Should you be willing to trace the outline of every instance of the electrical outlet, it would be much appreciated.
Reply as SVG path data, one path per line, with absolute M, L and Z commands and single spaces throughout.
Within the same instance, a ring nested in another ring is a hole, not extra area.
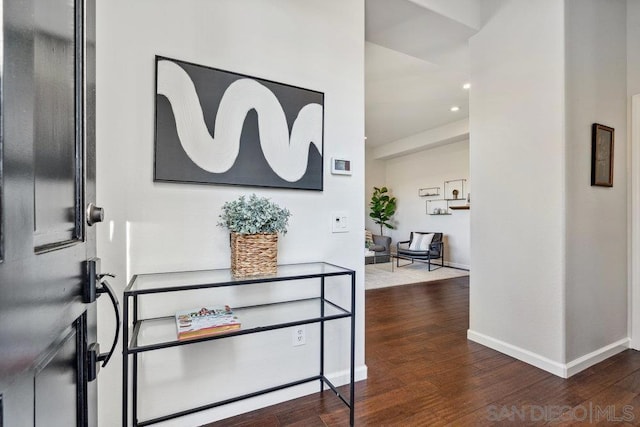
M 306 329 L 305 325 L 300 325 L 293 328 L 293 341 L 292 345 L 295 346 L 300 346 L 306 344 Z

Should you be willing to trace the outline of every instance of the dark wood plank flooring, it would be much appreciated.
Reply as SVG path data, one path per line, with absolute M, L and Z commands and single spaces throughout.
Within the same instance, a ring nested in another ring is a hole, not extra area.
M 356 426 L 399 426 L 588 425 L 610 425 L 623 426 L 640 425 L 640 352 L 628 350 L 565 380 L 466 339 L 469 300 L 468 277 L 366 291 L 366 363 L 368 367 L 368 379 L 356 384 Z M 210 424 L 207 427 L 232 426 L 348 426 L 348 410 L 331 392 L 301 398 Z

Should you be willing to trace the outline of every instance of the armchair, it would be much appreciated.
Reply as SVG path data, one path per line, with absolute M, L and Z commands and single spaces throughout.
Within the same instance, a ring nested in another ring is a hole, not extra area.
M 391 237 L 385 236 L 376 235 L 372 235 L 372 244 L 369 245 L 369 250 L 375 253 L 373 256 L 365 257 L 365 264 L 377 263 L 378 262 L 384 263 L 389 262 L 390 258 Z
M 399 263 L 400 258 L 410 260 L 412 265 L 414 261 L 427 262 L 428 267 L 428 271 L 432 271 L 431 264 L 431 260 L 436 259 L 441 259 L 441 263 L 439 264 L 438 268 L 444 267 L 444 250 L 443 233 L 415 232 L 411 232 L 409 240 L 398 242 L 397 247 L 396 266 L 401 267 Z

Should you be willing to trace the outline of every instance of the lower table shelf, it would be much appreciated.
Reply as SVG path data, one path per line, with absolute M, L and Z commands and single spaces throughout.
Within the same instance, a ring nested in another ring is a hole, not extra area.
M 176 335 L 176 324 L 174 315 L 156 318 L 139 320 L 135 322 L 129 346 L 129 353 L 136 353 L 212 340 L 229 338 L 235 336 L 249 334 L 299 325 L 350 317 L 351 313 L 347 310 L 329 301 L 318 298 L 312 298 L 303 300 L 289 301 L 256 306 L 233 308 L 234 313 L 241 321 L 241 329 L 217 335 L 186 340 L 177 340 Z

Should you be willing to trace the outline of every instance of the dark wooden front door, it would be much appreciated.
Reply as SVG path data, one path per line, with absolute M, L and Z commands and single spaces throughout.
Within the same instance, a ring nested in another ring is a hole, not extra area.
M 95 199 L 95 0 L 3 0 L 0 79 L 1 83 L 0 196 L 0 427 L 29 426 L 74 426 L 96 425 L 96 381 L 87 382 L 86 348 L 96 337 L 96 304 L 83 304 L 82 289 L 85 278 L 85 260 L 95 256 L 95 230 L 86 223 L 86 206 Z

